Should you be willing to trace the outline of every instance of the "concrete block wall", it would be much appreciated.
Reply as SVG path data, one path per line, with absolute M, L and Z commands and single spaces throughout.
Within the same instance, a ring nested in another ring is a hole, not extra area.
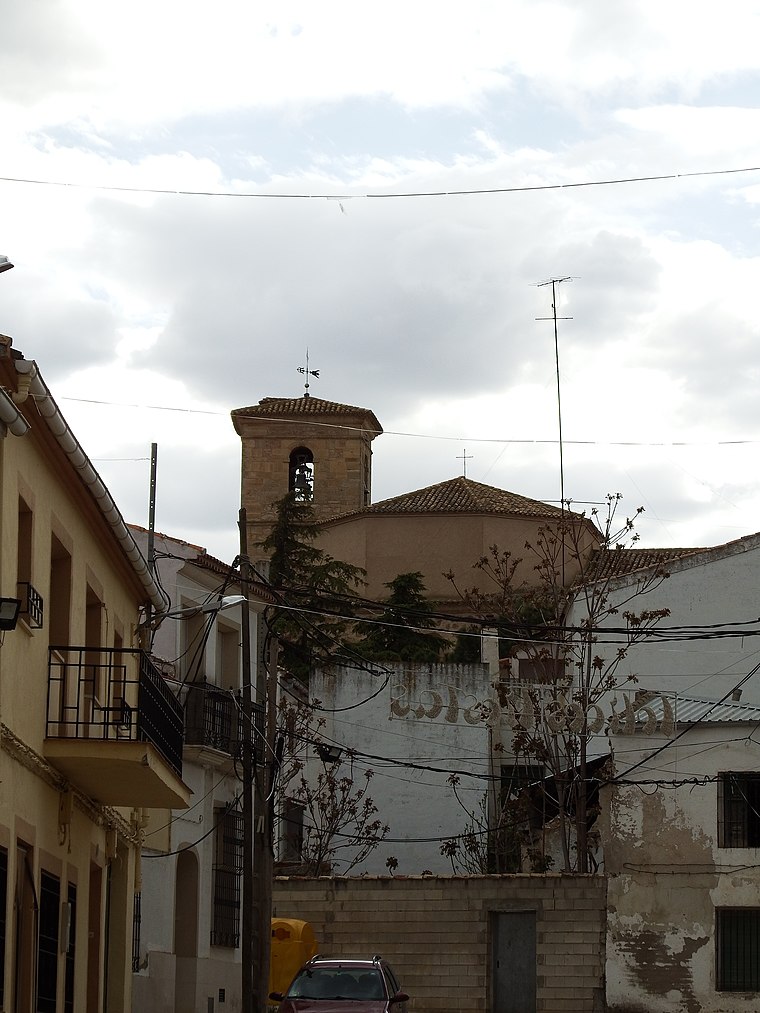
M 492 915 L 498 912 L 536 911 L 536 1013 L 599 1013 L 603 1008 L 605 955 L 606 885 L 605 877 L 551 874 L 469 877 L 450 876 L 331 878 L 306 879 L 281 877 L 274 881 L 274 907 L 276 916 L 304 919 L 313 926 L 319 951 L 325 955 L 370 956 L 378 952 L 389 960 L 411 998 L 410 1010 L 414 1013 L 464 1013 L 494 1009 L 491 993 L 491 947 Z

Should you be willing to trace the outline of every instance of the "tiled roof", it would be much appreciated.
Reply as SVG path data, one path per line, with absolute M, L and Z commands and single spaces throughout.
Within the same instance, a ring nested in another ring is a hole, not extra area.
M 372 430 L 382 434 L 382 428 L 371 410 L 361 407 L 332 402 L 311 396 L 303 396 L 296 398 L 279 398 L 273 397 L 263 398 L 257 405 L 235 409 L 231 414 L 246 417 L 264 417 L 318 415 L 344 416 L 360 414 L 370 417 Z
M 700 548 L 674 548 L 625 548 L 597 549 L 589 561 L 587 572 L 599 580 L 623 576 L 638 570 L 664 564 L 675 559 L 705 551 Z
M 369 505 L 360 513 L 492 513 L 514 515 L 537 518 L 557 518 L 561 513 L 559 508 L 471 480 L 461 476 L 444 482 Z

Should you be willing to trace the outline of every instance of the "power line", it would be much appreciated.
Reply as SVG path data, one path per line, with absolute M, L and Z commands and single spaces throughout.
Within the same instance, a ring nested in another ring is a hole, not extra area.
M 343 425 L 336 422 L 322 423 L 306 419 L 302 424 L 316 428 L 321 427 L 349 432 L 353 431 L 381 435 L 462 443 L 460 442 L 508 445 L 558 445 L 558 438 L 547 438 L 476 437 L 459 435 L 449 436 L 439 434 L 389 430 L 376 431 Z M 564 445 L 612 447 L 661 447 L 666 448 L 681 447 L 754 446 L 760 443 L 760 439 L 743 438 L 726 440 L 680 441 L 589 440 L 563 438 Z M 63 395 L 58 400 L 109 407 L 207 415 L 226 417 L 231 413 L 227 410 L 214 410 L 128 402 L 119 402 L 87 398 L 77 398 Z M 269 423 L 292 424 L 292 419 L 278 418 L 267 415 L 260 417 Z M 119 459 L 130 461 L 145 461 L 148 457 Z M 245 418 L 256 419 L 255 413 L 249 413 Z
M 0 177 L 0 182 L 101 192 L 148 194 L 181 197 L 204 197 L 276 200 L 337 200 L 346 201 L 358 199 L 373 200 L 500 195 L 504 194 L 567 190 L 639 183 L 724 176 L 759 172 L 760 167 L 746 167 L 644 175 L 579 181 L 575 182 L 427 191 L 344 193 L 266 192 L 242 191 L 192 190 L 82 183 L 55 180 L 19 177 Z

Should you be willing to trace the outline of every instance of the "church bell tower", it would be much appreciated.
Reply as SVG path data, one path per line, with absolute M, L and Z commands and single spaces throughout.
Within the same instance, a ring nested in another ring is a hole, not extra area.
M 298 398 L 264 398 L 258 404 L 232 411 L 232 422 L 242 442 L 241 502 L 246 511 L 249 557 L 254 561 L 265 558 L 259 545 L 269 535 L 275 519 L 274 505 L 290 491 L 312 504 L 315 521 L 320 521 L 360 510 L 371 503 L 371 442 L 383 430 L 374 414 L 368 409 L 336 403 L 313 397 L 308 394 Z

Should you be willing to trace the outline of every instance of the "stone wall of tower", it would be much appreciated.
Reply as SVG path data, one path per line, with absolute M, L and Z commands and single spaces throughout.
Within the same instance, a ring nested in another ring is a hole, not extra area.
M 338 421 L 334 413 L 321 418 L 316 415 L 291 420 L 238 417 L 235 423 L 242 441 L 241 502 L 246 511 L 248 530 L 248 553 L 253 562 L 267 557 L 258 546 L 270 533 L 275 517 L 274 505 L 288 492 L 290 456 L 297 447 L 306 447 L 313 453 L 314 477 L 312 506 L 315 520 L 319 521 L 357 510 L 369 503 L 371 475 L 371 442 L 377 432 L 362 428 L 363 416 L 347 414 Z

